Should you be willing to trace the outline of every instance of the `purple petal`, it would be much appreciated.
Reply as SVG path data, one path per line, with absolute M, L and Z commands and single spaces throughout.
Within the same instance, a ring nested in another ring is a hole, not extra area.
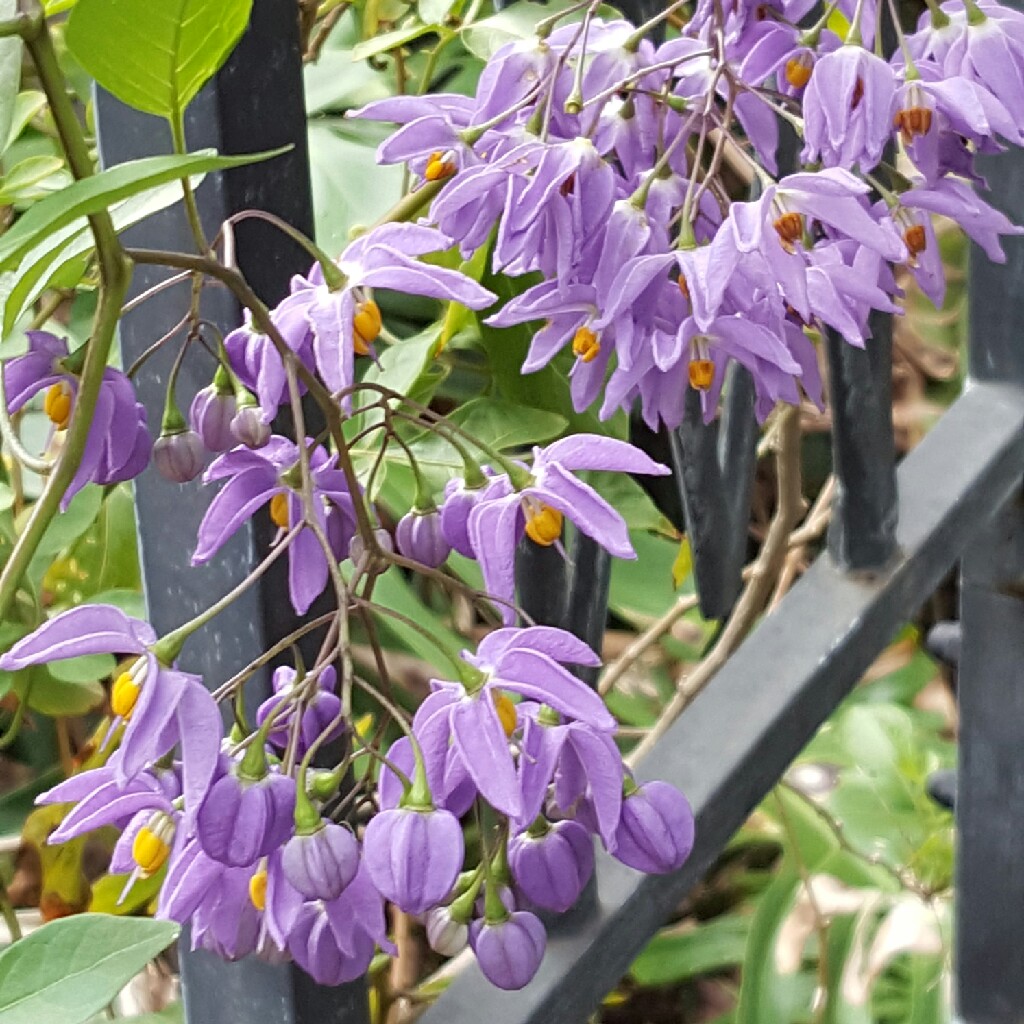
M 475 698 L 462 701 L 454 707 L 451 719 L 452 735 L 471 777 L 486 800 L 499 811 L 514 817 L 520 815 L 521 799 L 512 756 L 505 733 L 489 694 L 486 690 Z

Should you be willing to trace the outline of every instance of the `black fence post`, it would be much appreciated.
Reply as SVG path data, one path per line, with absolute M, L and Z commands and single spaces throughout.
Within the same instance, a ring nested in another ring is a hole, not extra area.
M 1024 1014 L 1024 916 L 1018 911 L 1024 899 L 1024 861 L 1021 838 L 1024 833 L 1024 501 L 1019 490 L 1016 498 L 980 531 L 962 561 L 961 604 L 962 635 L 958 679 L 960 711 L 960 755 L 956 795 L 958 834 L 956 942 L 956 1006 L 962 1024 L 1019 1024 Z M 1024 386 L 1024 243 L 1015 238 L 1006 240 L 1007 263 L 994 267 L 983 254 L 973 252 L 969 288 L 971 335 L 969 365 L 970 381 Z M 1018 224 L 1024 219 L 1024 155 L 1014 151 L 988 163 L 984 170 L 992 189 L 992 201 Z
M 291 151 L 273 160 L 208 178 L 199 188 L 197 198 L 207 235 L 214 236 L 226 218 L 249 207 L 269 211 L 311 235 L 313 224 L 297 12 L 294 0 L 256 0 L 249 28 L 231 59 L 189 108 L 186 129 L 190 148 L 211 146 L 224 153 L 244 153 L 291 145 Z M 234 537 L 204 569 L 194 569 L 188 564 L 211 493 L 196 483 L 180 486 L 165 482 L 151 468 L 135 484 L 147 606 L 154 625 L 161 633 L 183 622 L 242 579 L 265 551 L 274 528 L 259 517 Z M 320 986 L 292 964 L 270 965 L 251 958 L 230 964 L 204 951 L 190 952 L 182 941 L 182 974 L 186 1021 L 196 1024 L 368 1024 L 366 988 L 362 981 L 339 987 Z M 188 643 L 181 662 L 216 686 L 295 625 L 282 562 Z M 308 268 L 309 259 L 296 244 L 265 223 L 249 220 L 236 228 L 238 264 L 258 295 L 274 304 L 287 293 L 290 275 Z M 106 93 L 97 94 L 97 132 L 104 165 L 170 151 L 171 141 L 165 122 L 129 109 Z M 160 293 L 124 318 L 121 329 L 122 354 L 126 366 L 178 321 L 189 300 L 187 284 Z M 195 246 L 179 207 L 158 214 L 126 234 L 126 242 L 134 246 L 189 251 Z M 135 380 L 151 416 L 158 416 L 177 344 L 151 358 Z M 224 333 L 241 323 L 240 309 L 227 292 L 211 286 L 204 291 L 202 315 Z M 185 362 L 176 391 L 184 412 L 196 391 L 211 381 L 214 361 L 196 350 Z M 156 268 L 139 267 L 134 274 L 132 294 L 136 296 L 166 276 Z M 269 670 L 255 680 L 254 690 L 269 693 Z M 156 434 L 160 422 L 149 423 Z

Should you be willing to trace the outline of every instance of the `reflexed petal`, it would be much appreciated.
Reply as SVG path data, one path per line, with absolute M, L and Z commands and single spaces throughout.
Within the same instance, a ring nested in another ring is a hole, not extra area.
M 636 555 L 629 538 L 628 529 L 621 515 L 591 487 L 576 478 L 556 464 L 549 464 L 544 471 L 543 487 L 528 488 L 524 493 L 558 510 L 575 524 L 579 530 L 594 540 L 616 557 L 634 559 Z
M 283 488 L 274 476 L 269 476 L 264 468 L 245 471 L 231 479 L 213 499 L 198 529 L 197 546 L 192 558 L 192 565 L 198 565 L 209 560 L 238 528 Z
M 42 625 L 33 633 L 18 642 L 0 658 L 0 668 L 10 671 L 33 665 L 87 654 L 106 653 L 144 653 L 147 644 L 155 642 L 156 634 L 148 624 L 128 617 L 119 609 L 110 605 L 83 605 L 62 613 Z
M 477 697 L 460 702 L 453 710 L 451 721 L 453 737 L 470 774 L 484 798 L 498 810 L 511 816 L 519 816 L 521 801 L 514 765 L 507 738 L 489 694 L 486 690 Z
M 672 472 L 669 468 L 655 461 L 638 448 L 624 441 L 602 435 L 588 434 L 576 434 L 554 442 L 538 454 L 537 461 L 547 467 L 555 461 L 570 471 L 600 470 L 659 475 L 666 475 Z

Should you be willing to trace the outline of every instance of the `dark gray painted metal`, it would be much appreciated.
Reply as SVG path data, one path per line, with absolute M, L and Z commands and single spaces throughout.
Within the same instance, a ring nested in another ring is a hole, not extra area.
M 689 864 L 673 876 L 642 876 L 602 854 L 598 856 L 596 906 L 576 917 L 552 941 L 538 977 L 520 993 L 495 992 L 472 965 L 421 1019 L 421 1024 L 476 1024 L 484 1006 L 489 1024 L 573 1024 L 584 1021 L 680 899 L 695 884 L 732 835 L 899 626 L 930 593 L 983 523 L 1016 494 L 1024 471 L 1024 389 L 993 384 L 968 391 L 899 467 L 897 488 L 904 513 L 897 534 L 899 556 L 871 579 L 843 574 L 829 557 L 820 558 L 650 754 L 639 774 L 667 779 L 687 792 L 697 816 L 697 843 Z
M 958 826 L 956 959 L 958 1012 L 965 1024 L 1019 1024 L 1024 1018 L 1024 920 L 1019 910 L 1024 900 L 1024 857 L 1021 852 L 1024 833 L 1024 557 L 1024 503 L 1019 489 L 1014 499 L 989 526 L 981 530 L 962 561 L 961 610 L 963 641 L 959 668 L 960 752 L 957 804 Z
M 246 208 L 269 210 L 310 234 L 313 226 L 295 0 L 257 0 L 249 30 L 228 64 L 188 110 L 187 136 L 191 147 L 212 146 L 226 153 L 243 153 L 293 144 L 293 151 L 274 160 L 206 179 L 197 195 L 207 233 L 213 236 L 226 216 Z M 205 569 L 193 569 L 189 564 L 198 525 L 210 498 L 198 484 L 177 487 L 149 470 L 136 483 L 146 595 L 152 623 L 162 632 L 180 624 L 243 578 L 268 546 L 272 525 L 258 516 L 254 528 L 242 530 Z M 252 959 L 230 964 L 200 951 L 181 956 L 184 999 L 188 1024 L 363 1024 L 370 1019 L 363 982 L 337 988 L 320 987 L 294 965 L 271 966 Z M 182 664 L 216 685 L 297 623 L 287 598 L 286 567 L 284 562 L 188 643 Z M 296 245 L 264 223 L 248 222 L 237 229 L 238 264 L 261 297 L 273 304 L 287 293 L 290 274 L 307 268 L 309 260 Z M 129 110 L 106 93 L 97 96 L 97 120 L 102 160 L 107 164 L 170 150 L 167 127 L 157 119 Z M 129 363 L 179 319 L 188 301 L 187 286 L 158 295 L 125 319 L 120 333 L 125 363 Z M 165 211 L 126 234 L 129 245 L 190 251 L 194 246 L 180 209 Z M 137 378 L 140 396 L 151 411 L 161 409 L 174 349 L 152 358 Z M 210 382 L 214 361 L 198 351 L 191 353 L 179 379 L 178 396 L 184 411 L 196 391 Z M 241 322 L 238 307 L 226 292 L 211 288 L 204 297 L 203 314 L 225 332 Z M 164 277 L 158 268 L 137 268 L 131 293 L 138 294 Z
M 722 619 L 729 613 L 742 587 L 741 573 L 747 554 L 747 530 L 759 428 L 754 413 L 754 383 L 748 371 L 734 362 L 729 371 L 720 422 L 704 423 L 699 392 L 688 390 L 683 424 L 670 435 L 673 474 L 680 492 L 693 562 L 694 576 L 702 614 L 709 619 Z
M 896 499 L 894 439 L 891 412 L 892 321 L 889 314 L 872 313 L 870 323 L 873 334 L 864 349 L 855 348 L 834 331 L 827 332 L 830 392 L 833 421 L 832 442 L 834 471 L 837 485 L 828 537 L 828 550 L 839 566 L 852 570 L 876 570 L 886 565 L 896 552 L 896 527 L 899 511 Z
M 962 638 L 958 676 L 960 711 L 960 748 L 956 800 L 958 826 L 955 1008 L 964 1024 L 1017 1024 L 1024 1019 L 1024 917 L 1019 910 L 1024 893 L 1024 859 L 1020 852 L 1024 831 L 1024 510 L 1018 498 L 978 535 L 962 562 L 961 597 Z M 969 373 L 972 381 L 1012 381 L 1024 386 L 1024 301 L 1020 298 L 1024 272 L 1024 243 L 1013 237 L 1006 240 L 1007 263 L 995 266 L 976 248 L 971 252 Z M 1024 159 L 1019 152 L 981 163 L 992 189 L 989 200 L 1018 224 L 1024 217 Z M 1024 5 L 1018 0 L 1010 5 L 1020 10 Z

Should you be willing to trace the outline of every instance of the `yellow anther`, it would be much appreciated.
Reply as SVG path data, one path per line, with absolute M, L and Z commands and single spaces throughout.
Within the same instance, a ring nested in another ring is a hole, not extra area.
M 287 493 L 283 492 L 279 492 L 271 498 L 269 510 L 270 518 L 275 525 L 282 529 L 288 529 L 290 524 L 289 519 L 289 497 Z
M 894 127 L 899 128 L 904 144 L 909 144 L 915 137 L 926 135 L 930 129 L 932 121 L 932 112 L 929 108 L 921 106 L 915 106 L 899 110 L 894 117 Z
M 111 708 L 114 714 L 126 720 L 130 718 L 137 703 L 141 690 L 140 682 L 133 671 L 125 671 L 118 676 L 113 685 L 111 692 Z
M 361 355 L 367 355 L 370 349 L 370 345 L 376 340 L 380 333 L 382 325 L 381 313 L 377 304 L 370 298 L 358 304 L 353 319 L 353 347 L 356 354 Z
M 561 535 L 563 519 L 561 512 L 545 504 L 531 503 L 525 507 L 526 521 L 525 531 L 528 537 L 538 545 L 546 547 L 555 543 Z
M 455 156 L 452 151 L 434 151 L 430 156 L 424 171 L 424 178 L 428 181 L 436 181 L 452 176 L 457 171 Z
M 47 391 L 44 397 L 44 411 L 53 424 L 59 429 L 66 429 L 70 421 L 73 404 L 73 393 L 69 383 L 62 381 L 51 386 Z
M 714 377 L 714 364 L 712 360 L 707 358 L 697 358 L 690 361 L 688 369 L 689 383 L 695 390 L 706 391 L 711 388 Z
M 266 904 L 266 894 L 268 879 L 267 869 L 264 862 L 250 879 L 248 888 L 251 901 L 258 911 L 264 911 Z
M 788 60 L 785 67 L 785 78 L 789 85 L 795 89 L 800 89 L 807 85 L 813 70 L 813 59 L 809 53 L 804 52 L 793 57 Z
M 141 875 L 146 878 L 156 873 L 169 857 L 175 826 L 171 818 L 162 812 L 158 812 L 137 832 L 132 845 L 132 855 Z
M 517 717 L 515 704 L 505 695 L 496 691 L 492 690 L 493 701 L 500 721 L 506 736 L 510 738 L 515 731 L 517 724 Z
M 801 214 L 791 211 L 784 213 L 774 222 L 773 226 L 785 246 L 789 251 L 793 251 L 793 245 L 802 239 L 804 228 L 804 221 Z
M 915 260 L 918 255 L 926 250 L 927 246 L 927 235 L 924 226 L 919 224 L 913 224 L 903 233 L 903 238 L 910 254 L 911 261 Z
M 582 362 L 589 363 L 598 356 L 601 347 L 599 339 L 597 334 L 586 326 L 581 326 L 575 333 L 572 345 L 573 352 Z

